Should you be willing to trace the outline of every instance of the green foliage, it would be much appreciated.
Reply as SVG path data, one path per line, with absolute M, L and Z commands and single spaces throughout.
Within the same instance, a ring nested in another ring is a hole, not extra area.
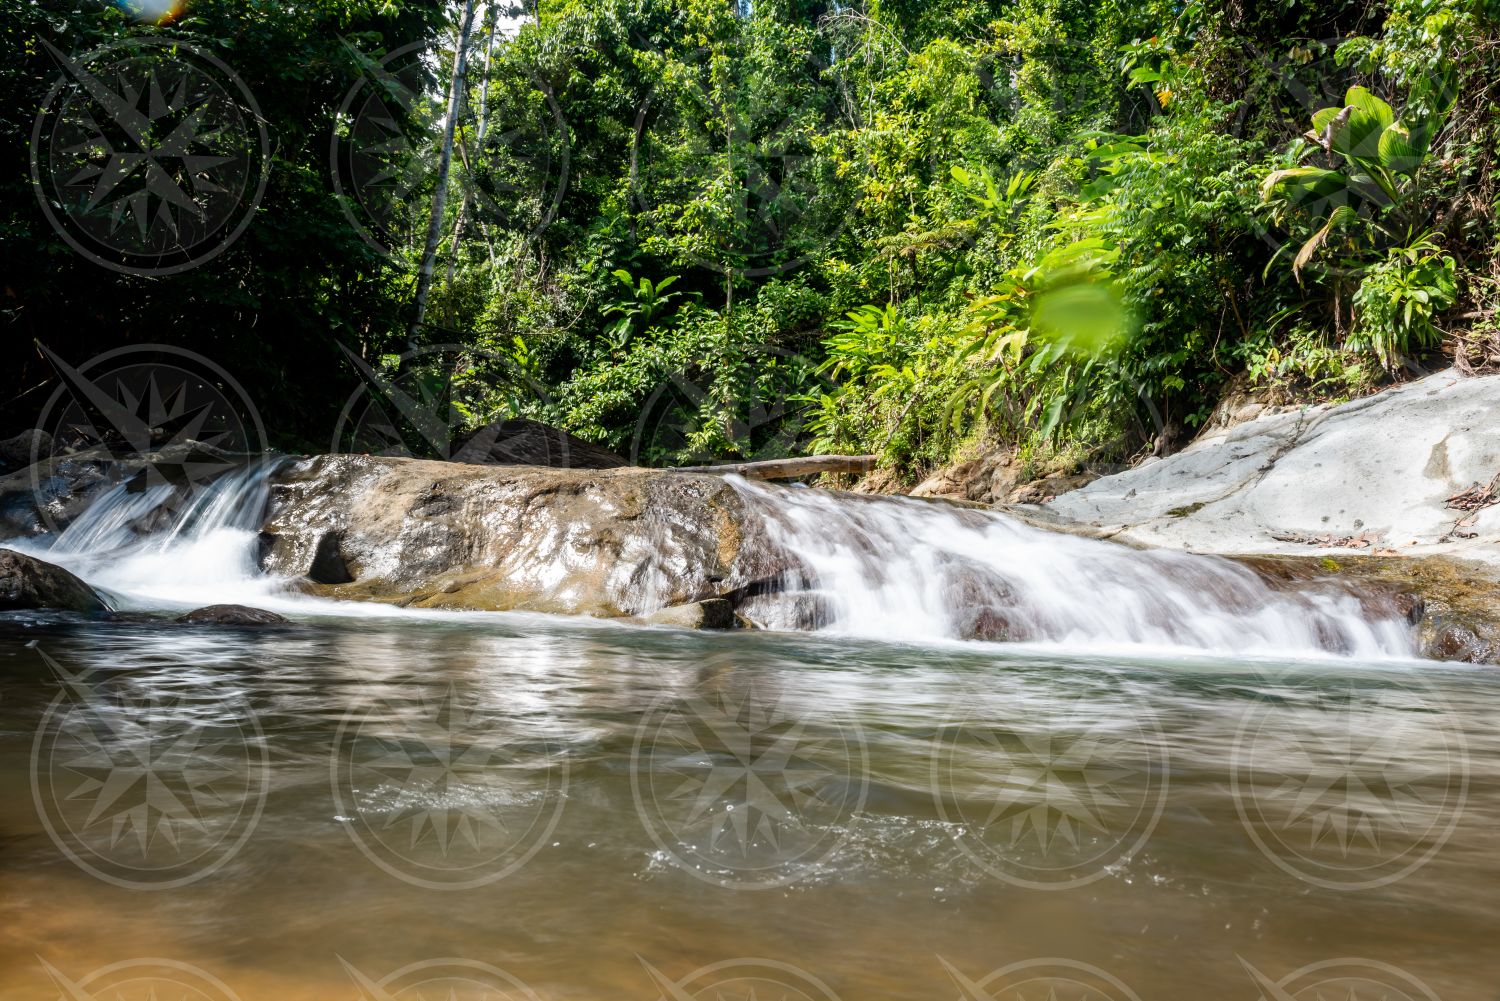
M 1453 256 L 1439 255 L 1436 245 L 1426 239 L 1408 247 L 1393 248 L 1384 261 L 1371 267 L 1365 274 L 1353 302 L 1357 317 L 1355 331 L 1350 340 L 1351 347 L 1371 350 L 1386 368 L 1394 368 L 1407 356 L 1419 349 L 1431 348 L 1439 342 L 1441 334 L 1434 321 L 1436 316 L 1453 305 L 1457 297 L 1456 265 Z
M 339 346 L 369 360 L 440 342 L 463 347 L 451 384 L 453 420 L 468 428 L 513 413 L 542 418 L 653 464 L 817 451 L 872 452 L 912 476 L 966 448 L 1011 443 L 1042 465 L 1131 455 L 1200 423 L 1239 372 L 1283 395 L 1362 393 L 1432 349 L 1466 340 L 1453 316 L 1495 308 L 1500 131 L 1492 97 L 1494 16 L 1475 0 L 1345 0 L 1319 5 L 1030 0 L 856 0 L 836 6 L 777 0 L 540 0 L 514 33 L 472 49 L 456 135 L 456 196 L 449 201 L 426 329 L 409 333 L 415 243 L 384 261 L 343 221 L 325 163 L 337 105 L 368 60 L 420 39 L 451 49 L 451 11 L 441 5 L 312 0 L 292 14 L 218 0 L 198 0 L 174 26 L 137 26 L 111 7 L 51 14 L 13 1 L 0 77 L 16 99 L 0 110 L 9 158 L 0 228 L 6 291 L 0 314 L 18 344 L 39 337 L 80 359 L 118 341 L 166 340 L 199 348 L 234 371 L 296 441 L 319 441 L 355 380 Z M 271 188 L 247 236 L 206 268 L 161 282 L 133 282 L 96 272 L 38 225 L 25 155 L 33 113 L 54 76 L 36 39 L 61 32 L 80 49 L 113 38 L 154 31 L 215 47 L 256 92 L 276 141 Z M 425 142 L 440 93 L 412 110 L 401 134 Z M 412 194 L 417 218 L 431 205 L 429 179 Z M 40 383 L 27 361 L 17 386 Z

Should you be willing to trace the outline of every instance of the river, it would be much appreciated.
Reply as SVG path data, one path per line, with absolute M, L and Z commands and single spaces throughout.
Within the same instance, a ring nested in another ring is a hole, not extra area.
M 285 596 L 233 563 L 249 533 L 217 516 L 196 537 L 110 560 L 104 535 L 54 557 L 98 570 L 129 607 L 169 609 L 210 599 L 258 597 L 293 617 L 286 628 L 221 629 L 8 612 L 0 629 L 0 999 L 279 1001 L 658 998 L 742 1001 L 974 998 L 1191 1001 L 1196 998 L 1495 1001 L 1500 974 L 1500 678 L 1493 670 L 1413 660 L 1374 632 L 1343 657 L 1308 648 L 1303 622 L 1287 622 L 1280 653 L 1263 615 L 1250 633 L 1077 642 L 983 643 L 879 630 L 880 606 L 864 600 L 865 631 L 697 633 L 522 613 L 422 613 Z

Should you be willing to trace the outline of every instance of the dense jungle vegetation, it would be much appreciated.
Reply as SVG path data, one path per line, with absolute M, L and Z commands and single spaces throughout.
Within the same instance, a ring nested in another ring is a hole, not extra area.
M 342 0 L 198 0 L 160 24 L 84 0 L 5 0 L 0 208 L 8 423 L 23 428 L 49 372 L 33 341 L 78 359 L 124 342 L 179 343 L 216 360 L 247 386 L 286 448 L 322 448 L 359 374 L 347 353 L 427 385 L 469 427 L 512 414 L 539 418 L 650 464 L 807 453 L 875 453 L 906 478 L 983 444 L 1110 463 L 1186 442 L 1235 378 L 1287 400 L 1348 397 L 1444 363 L 1478 368 L 1500 361 L 1500 5 L 1479 0 L 1187 0 L 543 0 L 533 5 Z M 255 93 L 273 143 L 268 185 L 253 223 L 226 252 L 181 275 L 114 274 L 73 252 L 46 223 L 33 192 L 27 153 L 37 109 L 59 72 L 42 40 L 74 53 L 136 34 L 184 39 L 212 49 Z M 406 63 L 416 100 L 392 103 L 391 173 L 410 178 L 372 235 L 330 163 L 330 148 L 356 137 L 345 98 L 371 68 L 424 40 L 429 54 Z

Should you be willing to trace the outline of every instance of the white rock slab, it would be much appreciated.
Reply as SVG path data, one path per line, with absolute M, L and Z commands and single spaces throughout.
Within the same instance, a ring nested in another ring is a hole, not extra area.
M 1500 506 L 1485 508 L 1461 531 L 1477 533 L 1474 539 L 1439 542 L 1465 513 L 1446 507 L 1446 499 L 1475 484 L 1488 484 L 1500 471 L 1500 376 L 1466 378 L 1452 369 L 1344 405 L 1316 407 L 1259 418 L 1197 441 L 1180 453 L 1103 479 L 1041 505 L 1021 508 L 1041 519 L 1068 523 L 1126 541 L 1215 553 L 1308 553 L 1338 549 L 1277 540 L 1278 535 L 1353 537 L 1363 533 L 1402 553 L 1441 553 L 1500 564 Z

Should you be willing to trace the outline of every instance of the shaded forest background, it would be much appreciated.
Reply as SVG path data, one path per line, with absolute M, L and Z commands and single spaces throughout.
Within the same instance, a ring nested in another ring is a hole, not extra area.
M 1480 368 L 1500 363 L 1500 9 L 1483 0 L 1224 3 L 1090 0 L 540 0 L 539 4 L 197 0 L 156 24 L 128 6 L 0 0 L 0 328 L 6 360 L 0 415 L 9 434 L 31 426 L 57 379 L 35 341 L 76 363 L 122 344 L 171 343 L 210 357 L 246 389 L 280 448 L 324 451 L 365 365 L 426 394 L 460 431 L 508 416 L 536 417 L 647 463 L 871 452 L 908 479 L 981 444 L 1081 462 L 1120 462 L 1186 442 L 1232 383 L 1286 400 L 1350 398 L 1441 364 Z M 61 240 L 39 205 L 30 165 L 33 124 L 60 72 L 43 39 L 73 55 L 135 36 L 183 39 L 216 53 L 254 93 L 272 143 L 267 187 L 250 226 L 220 254 L 178 275 L 142 276 L 103 269 Z M 384 69 L 406 81 L 415 100 L 388 103 L 395 143 L 368 143 L 349 97 Z M 339 151 L 361 144 L 406 185 L 339 174 Z

